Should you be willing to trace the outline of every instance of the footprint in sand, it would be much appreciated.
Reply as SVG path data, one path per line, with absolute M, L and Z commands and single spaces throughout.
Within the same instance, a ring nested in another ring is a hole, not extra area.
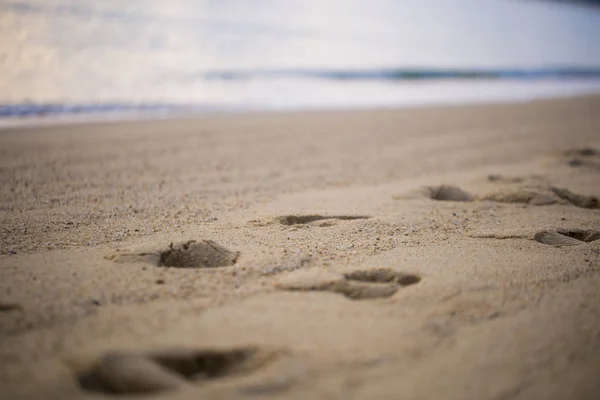
M 562 188 L 552 187 L 551 189 L 554 194 L 559 197 L 578 207 L 592 209 L 596 209 L 600 208 L 600 204 L 598 198 L 594 196 L 588 196 L 577 194 L 572 192 L 567 189 Z
M 288 226 L 297 225 L 301 225 L 310 224 L 315 222 L 326 221 L 338 220 L 345 221 L 365 219 L 371 218 L 370 216 L 362 215 L 334 215 L 330 216 L 326 215 L 311 214 L 309 215 L 286 215 L 278 217 L 275 220 L 277 223 Z M 325 226 L 324 224 L 319 226 Z
M 349 221 L 373 218 L 371 216 L 363 215 L 329 215 L 307 214 L 305 215 L 286 215 L 280 216 L 266 220 L 260 220 L 260 219 L 249 221 L 249 224 L 255 226 L 264 226 L 276 224 L 280 224 L 286 226 L 293 226 L 297 225 L 304 226 L 311 226 L 326 227 L 334 225 L 338 221 Z
M 479 200 L 490 201 L 502 203 L 514 203 L 527 204 L 539 206 L 557 204 L 555 203 L 570 204 L 581 208 L 596 209 L 600 208 L 600 202 L 596 196 L 588 196 L 575 193 L 565 188 L 551 187 L 530 189 L 530 188 L 505 189 L 500 191 L 481 196 L 476 196 L 458 187 L 450 185 L 439 185 L 441 186 L 427 187 L 429 198 L 435 200 L 442 201 L 471 202 Z M 499 175 L 490 175 L 487 179 L 493 182 L 512 183 L 522 182 L 522 178 L 505 178 Z
M 564 154 L 568 159 L 567 164 L 572 167 L 586 167 L 595 170 L 600 171 L 600 151 L 596 149 L 589 147 L 584 148 L 567 150 Z
M 503 203 L 514 203 L 527 204 L 539 206 L 550 205 L 558 203 L 569 204 L 582 208 L 595 209 L 600 208 L 598 198 L 594 196 L 581 195 L 564 188 L 550 187 L 549 189 L 543 190 L 536 190 L 526 189 L 504 190 L 485 195 L 480 198 L 484 200 Z
M 108 255 L 104 258 L 121 263 L 144 262 L 163 267 L 186 268 L 210 268 L 228 266 L 234 265 L 240 254 L 239 252 L 230 250 L 210 240 L 191 240 L 176 244 L 171 243 L 167 248 L 147 251 L 133 252 L 119 252 Z
M 0 312 L 4 312 L 23 311 L 23 309 L 20 304 L 16 303 L 8 303 L 0 302 Z
M 379 268 L 367 270 L 358 270 L 340 275 L 314 268 L 293 272 L 280 279 L 275 285 L 278 289 L 290 291 L 327 291 L 341 294 L 353 300 L 384 298 L 394 295 L 400 287 L 414 284 L 420 282 L 421 278 L 417 275 L 405 273 L 388 268 Z
M 475 196 L 469 193 L 458 187 L 449 185 L 441 185 L 434 187 L 428 187 L 429 197 L 434 200 L 443 201 L 471 202 L 475 200 Z
M 534 238 L 537 242 L 553 246 L 567 246 L 580 245 L 588 242 L 592 242 L 600 239 L 600 231 L 577 229 L 558 229 L 554 231 L 547 230 L 539 232 L 535 234 Z
M 491 182 L 508 184 L 515 183 L 520 183 L 524 182 L 525 179 L 520 177 L 507 177 L 502 175 L 496 174 L 492 174 L 488 175 L 487 180 Z
M 136 394 L 157 392 L 176 389 L 187 384 L 204 380 L 211 380 L 248 372 L 260 367 L 273 360 L 277 353 L 273 351 L 260 350 L 254 347 L 244 347 L 225 350 L 213 350 L 173 349 L 142 353 L 117 351 L 107 353 L 87 369 L 75 375 L 81 388 L 88 391 L 116 394 Z
M 579 156 L 596 156 L 600 157 L 600 151 L 590 147 L 583 147 L 585 148 L 567 150 L 564 155 Z
M 550 193 L 525 189 L 518 189 L 514 190 L 505 190 L 485 195 L 480 198 L 483 200 L 502 203 L 523 204 L 527 204 L 539 206 L 554 204 L 558 202 L 558 198 Z

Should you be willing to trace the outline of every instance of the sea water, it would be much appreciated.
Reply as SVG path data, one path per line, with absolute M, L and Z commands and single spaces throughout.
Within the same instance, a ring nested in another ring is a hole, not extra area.
M 290 0 L 85 0 L 0 0 L 0 119 L 81 114 L 158 113 L 391 107 L 433 104 L 511 101 L 600 92 L 600 8 L 530 0 Z

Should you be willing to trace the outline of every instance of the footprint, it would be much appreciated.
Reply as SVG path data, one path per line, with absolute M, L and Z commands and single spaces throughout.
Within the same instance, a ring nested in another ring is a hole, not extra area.
M 585 167 L 593 170 L 600 171 L 600 161 L 583 158 L 577 157 L 568 160 L 568 165 L 572 167 Z
M 278 281 L 275 286 L 280 289 L 291 291 L 326 291 L 338 293 L 353 300 L 384 298 L 394 295 L 398 290 L 400 286 L 406 286 L 417 283 L 421 280 L 420 276 L 405 273 L 387 268 L 381 268 L 369 270 L 359 270 L 340 275 L 313 268 L 292 272 Z
M 276 220 L 280 224 L 288 226 L 302 224 L 308 224 L 314 222 L 326 220 L 353 220 L 366 219 L 371 218 L 370 216 L 360 215 L 340 215 L 328 216 L 322 215 L 315 214 L 311 215 L 288 215 L 277 217 Z
M 90 370 L 80 374 L 77 378 L 79 385 L 87 391 L 121 394 L 148 393 L 169 390 L 182 386 L 186 383 L 186 379 L 145 356 L 120 353 L 110 353 L 101 358 Z
M 505 203 L 520 203 L 540 206 L 545 205 L 549 205 L 561 202 L 564 204 L 569 203 L 578 207 L 592 209 L 600 208 L 600 205 L 597 197 L 591 196 L 580 195 L 563 188 L 551 187 L 548 192 L 534 190 L 522 189 L 496 192 L 480 197 L 483 200 Z
M 540 205 L 549 205 L 557 203 L 558 199 L 552 195 L 534 191 L 526 190 L 522 190 L 502 191 L 489 194 L 482 197 L 482 200 L 504 203 L 518 203 L 542 206 Z
M 118 394 L 136 394 L 157 392 L 175 389 L 194 381 L 213 379 L 248 372 L 269 362 L 275 357 L 275 352 L 260 351 L 253 347 L 245 347 L 226 350 L 207 350 L 173 349 L 146 353 L 124 352 L 109 352 L 102 357 L 89 368 L 77 375 L 77 381 L 82 389 L 89 391 Z
M 457 187 L 449 185 L 442 185 L 435 187 L 429 187 L 429 197 L 434 200 L 449 201 L 467 202 L 471 202 L 475 200 L 475 197 L 469 193 Z
M 0 312 L 7 312 L 18 311 L 22 311 L 23 309 L 21 305 L 16 303 L 4 303 L 0 302 Z
M 596 149 L 589 147 L 577 149 L 572 149 L 565 152 L 564 155 L 569 158 L 568 161 L 568 165 L 575 167 L 586 167 L 597 170 L 600 170 L 600 151 Z
M 132 253 L 117 253 L 108 255 L 104 258 L 123 263 L 138 262 L 146 262 L 158 266 L 181 268 L 208 268 L 228 266 L 235 264 L 238 258 L 240 253 L 236 251 L 232 251 L 210 240 L 191 240 L 174 245 L 171 243 L 167 249 L 146 252 Z
M 567 150 L 564 155 L 571 156 L 582 156 L 586 157 L 591 156 L 600 156 L 600 152 L 596 149 L 589 147 L 585 147 L 583 148 Z
M 572 192 L 567 189 L 562 188 L 552 187 L 551 189 L 554 194 L 559 197 L 565 200 L 578 207 L 592 209 L 596 209 L 600 208 L 600 204 L 598 198 L 594 196 L 590 196 L 580 195 Z
M 422 279 L 414 274 L 408 274 L 387 268 L 375 268 L 377 269 L 363 270 L 358 270 L 344 274 L 344 279 L 362 282 L 385 283 L 395 283 L 404 286 L 406 286 L 417 283 Z
M 535 234 L 534 239 L 540 243 L 555 246 L 567 246 L 580 245 L 587 242 L 592 242 L 600 239 L 600 231 L 577 229 L 559 229 L 555 231 L 542 231 Z
M 487 178 L 489 182 L 506 183 L 522 183 L 524 180 L 524 178 L 518 177 L 506 177 L 502 175 L 496 174 L 489 174 Z

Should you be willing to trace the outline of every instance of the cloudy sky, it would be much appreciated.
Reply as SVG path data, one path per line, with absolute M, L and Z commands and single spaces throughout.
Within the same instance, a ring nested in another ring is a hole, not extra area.
M 156 97 L 177 89 L 168 87 L 169 80 L 182 80 L 200 71 L 216 69 L 281 68 L 351 68 L 416 66 L 423 67 L 480 67 L 569 65 L 600 66 L 600 8 L 531 0 L 171 0 L 86 0 L 1 0 L 0 5 L 0 94 L 5 99 L 19 97 L 51 98 L 57 93 L 92 93 L 101 97 L 109 97 L 116 92 L 126 95 L 148 91 Z

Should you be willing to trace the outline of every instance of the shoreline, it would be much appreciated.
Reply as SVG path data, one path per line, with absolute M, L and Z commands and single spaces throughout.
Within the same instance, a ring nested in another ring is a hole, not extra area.
M 88 125 L 151 121 L 156 120 L 175 120 L 220 117 L 228 117 L 240 115 L 250 115 L 267 116 L 273 114 L 294 114 L 339 112 L 371 112 L 379 110 L 391 110 L 456 107 L 516 104 L 525 104 L 540 101 L 547 101 L 600 96 L 600 92 L 578 93 L 565 92 L 546 95 L 538 95 L 528 98 L 465 99 L 430 101 L 401 104 L 396 104 L 369 106 L 358 105 L 354 106 L 305 106 L 278 108 L 264 106 L 245 108 L 238 106 L 209 106 L 174 104 L 165 104 L 162 111 L 153 112 L 121 111 L 102 113 L 68 113 L 46 116 L 17 116 L 0 118 L 0 132 L 7 130 L 37 128 L 42 128 L 48 126 L 65 126 L 74 125 L 81 126 Z
M 598 392 L 600 363 L 600 191 L 600 94 L 514 103 L 342 111 L 257 113 L 154 120 L 54 125 L 0 130 L 0 224 L 0 389 L 9 398 L 91 399 L 100 394 L 161 390 L 158 396 L 170 400 L 194 398 L 244 399 L 259 394 L 275 399 L 331 398 L 397 398 L 399 392 L 411 398 L 484 399 L 593 399 Z M 182 372 L 165 359 L 192 369 Z

